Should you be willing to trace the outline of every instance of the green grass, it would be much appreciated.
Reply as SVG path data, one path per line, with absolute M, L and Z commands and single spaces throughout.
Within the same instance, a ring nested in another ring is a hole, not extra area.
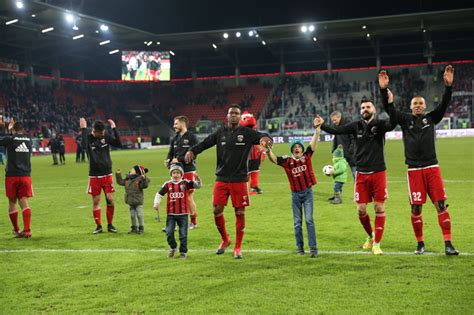
M 157 223 L 151 205 L 156 190 L 168 177 L 163 165 L 166 150 L 113 152 L 114 167 L 126 170 L 138 162 L 150 168 L 151 186 L 145 193 L 145 235 L 126 235 L 130 224 L 127 208 L 123 201 L 123 187 L 118 187 L 115 224 L 120 230 L 118 234 L 92 235 L 93 225 L 90 197 L 85 193 L 87 182 L 87 164 L 75 164 L 70 154 L 66 166 L 52 166 L 50 157 L 33 157 L 33 183 L 36 196 L 31 200 L 33 239 L 11 239 L 6 198 L 3 198 L 4 215 L 0 227 L 0 313 L 21 314 L 45 312 L 64 313 L 296 313 L 443 313 L 472 313 L 474 290 L 474 155 L 474 139 L 438 139 L 438 153 L 448 195 L 453 228 L 453 242 L 461 252 L 472 254 L 456 257 L 446 257 L 442 255 L 386 255 L 379 257 L 368 255 L 337 254 L 333 251 L 358 251 L 364 238 L 364 232 L 358 221 L 355 206 L 351 201 L 352 179 L 344 188 L 344 203 L 335 207 L 326 202 L 332 191 L 332 181 L 321 173 L 322 165 L 330 163 L 329 143 L 322 143 L 313 158 L 318 184 L 315 188 L 315 214 L 318 243 L 322 254 L 316 259 L 293 254 L 294 242 L 289 186 L 283 170 L 267 161 L 262 165 L 261 184 L 265 194 L 251 197 L 252 206 L 247 209 L 247 228 L 243 246 L 245 259 L 240 261 L 233 260 L 230 252 L 218 257 L 212 251 L 220 241 L 212 219 L 211 197 L 215 164 L 215 150 L 199 155 L 198 167 L 205 186 L 196 193 L 199 228 L 189 232 L 189 258 L 185 261 L 166 258 L 166 235 L 160 231 L 165 223 Z M 387 221 L 382 246 L 385 252 L 410 252 L 414 250 L 415 242 L 410 220 L 402 142 L 391 141 L 386 144 L 389 198 L 387 205 Z M 433 205 L 426 204 L 424 213 L 426 246 L 429 252 L 443 253 L 443 242 Z M 232 208 L 228 207 L 225 211 L 228 229 L 234 235 L 234 220 Z M 5 250 L 34 250 L 55 248 L 58 252 L 5 252 Z M 275 150 L 279 155 L 288 152 L 288 145 L 277 145 Z M 96 252 L 66 252 L 62 249 L 90 249 Z M 282 251 L 276 252 L 244 251 L 260 249 Z M 109 249 L 122 250 L 117 252 L 101 251 Z

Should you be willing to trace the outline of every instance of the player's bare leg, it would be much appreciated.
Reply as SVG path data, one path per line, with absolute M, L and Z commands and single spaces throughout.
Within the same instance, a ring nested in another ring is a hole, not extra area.
M 421 255 L 425 252 L 425 248 L 423 236 L 423 226 L 422 209 L 423 205 L 419 204 L 412 204 L 411 207 L 411 219 L 412 225 L 415 235 L 417 242 L 417 247 L 414 253 L 417 255 Z
M 8 209 L 9 215 L 13 228 L 13 233 L 14 235 L 18 235 L 20 232 L 18 224 L 18 217 L 17 202 L 17 198 L 9 198 L 9 205 Z
M 106 213 L 108 225 L 107 226 L 107 231 L 113 233 L 117 233 L 117 230 L 113 225 L 114 207 L 115 209 L 114 200 L 114 196 L 112 192 L 110 193 L 106 193 L 107 212 Z
M 383 235 L 385 222 L 385 207 L 384 202 L 374 202 L 374 208 L 376 217 L 375 218 L 374 226 L 375 230 L 374 241 L 372 248 L 372 251 L 374 255 L 379 255 L 383 254 L 383 252 L 380 247 L 380 243 Z
M 214 217 L 216 226 L 221 236 L 221 242 L 218 249 L 217 248 L 216 254 L 219 255 L 224 254 L 226 249 L 231 243 L 231 241 L 228 234 L 226 230 L 224 214 L 224 206 L 222 205 L 215 205 L 214 208 Z
M 363 249 L 372 249 L 373 242 L 374 240 L 374 236 L 370 220 L 370 216 L 367 212 L 367 204 L 365 203 L 357 203 L 357 208 L 358 212 L 359 220 L 364 229 L 367 234 L 367 238 L 362 246 Z
M 244 234 L 245 228 L 245 207 L 237 207 L 239 208 L 235 208 L 236 224 L 236 240 L 234 248 L 234 258 L 239 259 L 243 258 L 242 257 L 241 250 L 241 246 Z
M 30 227 L 31 217 L 31 210 L 28 204 L 28 199 L 27 197 L 23 197 L 18 199 L 18 203 L 19 205 L 22 210 L 22 214 L 24 226 L 23 230 L 15 237 L 19 238 L 28 238 L 32 236 Z
M 101 223 L 101 211 L 100 206 L 101 196 L 99 195 L 95 196 L 92 196 L 93 210 L 93 214 L 94 220 L 96 224 L 96 228 L 93 233 L 94 234 L 99 234 L 103 231 Z
M 190 214 L 190 219 L 191 223 L 189 228 L 192 229 L 196 228 L 197 226 L 197 207 L 196 203 L 194 199 L 194 192 L 190 192 L 189 195 Z
M 451 223 L 450 216 L 448 210 L 448 206 L 443 199 L 440 201 L 434 202 L 434 205 L 437 211 L 438 215 L 438 222 L 440 226 L 442 231 L 445 244 L 445 251 L 446 255 L 451 256 L 456 256 L 460 254 L 454 247 L 451 242 Z

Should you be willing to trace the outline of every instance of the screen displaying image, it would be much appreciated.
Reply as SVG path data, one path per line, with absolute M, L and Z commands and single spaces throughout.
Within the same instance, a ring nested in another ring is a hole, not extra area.
M 147 51 L 122 51 L 122 80 L 129 81 L 140 81 L 144 80 L 149 81 L 170 81 L 170 56 L 169 52 Z

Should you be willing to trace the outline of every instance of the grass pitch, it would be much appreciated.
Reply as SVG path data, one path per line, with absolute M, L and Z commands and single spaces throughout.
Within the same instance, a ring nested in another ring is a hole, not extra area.
M 4 216 L 0 223 L 0 314 L 57 313 L 337 313 L 445 313 L 471 313 L 474 306 L 474 138 L 438 140 L 438 154 L 449 200 L 454 244 L 464 255 L 457 257 L 443 256 L 443 242 L 434 207 L 428 203 L 424 210 L 424 235 L 428 253 L 422 256 L 411 255 L 416 245 L 410 221 L 402 141 L 389 141 L 386 145 L 389 199 L 387 203 L 387 220 L 382 246 L 387 255 L 375 256 L 363 254 L 360 248 L 365 236 L 352 201 L 352 179 L 344 187 L 344 204 L 335 206 L 326 202 L 332 191 L 332 180 L 322 175 L 322 166 L 331 162 L 329 143 L 321 143 L 313 158 L 318 185 L 314 186 L 316 231 L 320 256 L 316 259 L 295 255 L 289 185 L 283 170 L 267 161 L 262 165 L 261 184 L 264 194 L 251 197 L 251 205 L 247 210 L 247 225 L 243 248 L 244 260 L 233 260 L 231 251 L 220 257 L 213 253 L 220 240 L 212 218 L 211 196 L 215 165 L 215 152 L 212 148 L 198 157 L 198 170 L 205 186 L 196 192 L 199 228 L 189 232 L 189 257 L 186 261 L 166 258 L 166 236 L 160 229 L 164 226 L 165 214 L 159 224 L 152 203 L 155 191 L 169 177 L 163 166 L 166 150 L 121 151 L 113 152 L 114 169 L 121 168 L 123 172 L 138 163 L 150 168 L 151 186 L 145 192 L 145 235 L 127 235 L 130 224 L 127 206 L 123 203 L 123 187 L 117 187 L 115 224 L 119 230 L 118 234 L 91 235 L 94 225 L 92 218 L 90 197 L 86 193 L 88 164 L 75 164 L 73 155 L 67 155 L 67 166 L 52 166 L 50 157 L 33 157 L 33 181 L 35 196 L 31 201 L 33 238 L 29 239 L 12 239 L 7 211 L 7 199 L 3 199 Z M 225 210 L 228 229 L 232 237 L 235 232 L 232 207 Z M 288 145 L 277 145 L 274 152 L 287 155 Z

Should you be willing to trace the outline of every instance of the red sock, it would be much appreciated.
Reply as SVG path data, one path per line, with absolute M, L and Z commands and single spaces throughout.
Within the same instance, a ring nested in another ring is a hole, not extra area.
M 245 214 L 239 214 L 241 215 L 236 215 L 236 237 L 235 248 L 241 249 L 241 246 L 244 234 L 245 228 Z
M 197 225 L 197 211 L 195 210 L 193 214 L 192 213 L 190 217 L 191 219 L 191 223 L 195 225 Z
M 96 224 L 97 225 L 101 225 L 101 209 L 99 208 L 97 209 L 93 209 L 93 217 Z
M 259 172 L 257 171 L 253 172 L 251 172 L 249 178 L 250 176 L 250 187 L 258 187 L 259 183 Z
M 440 226 L 442 230 L 443 237 L 445 241 L 451 241 L 451 223 L 450 216 L 448 210 L 446 210 L 438 214 L 438 221 Z
M 385 222 L 385 212 L 380 212 L 382 213 L 376 213 L 375 222 L 374 221 L 375 231 L 375 236 L 374 241 L 375 243 L 379 243 L 381 240 L 383 235 Z
M 15 231 L 17 231 L 19 230 L 18 221 L 18 211 L 15 210 L 15 212 L 9 212 L 9 216 L 13 227 Z
M 369 214 L 368 216 L 367 212 L 364 216 L 360 216 L 359 214 L 359 218 L 360 222 L 364 228 L 366 232 L 369 236 L 372 236 L 373 231 L 372 230 Z
M 416 215 L 412 213 L 411 218 L 412 225 L 415 235 L 416 239 L 418 242 L 422 242 L 424 240 L 423 237 L 423 221 L 422 214 Z
M 214 217 L 216 226 L 220 234 L 223 241 L 228 241 L 229 239 L 226 229 L 225 224 L 225 220 L 224 215 L 223 213 L 219 215 Z
M 28 231 L 29 229 L 30 231 L 31 214 L 31 210 L 30 208 L 26 208 L 24 209 L 23 209 L 22 213 L 24 226 L 24 230 Z
M 114 212 L 114 206 L 111 205 L 107 205 L 106 213 L 107 219 L 108 224 L 112 224 Z

